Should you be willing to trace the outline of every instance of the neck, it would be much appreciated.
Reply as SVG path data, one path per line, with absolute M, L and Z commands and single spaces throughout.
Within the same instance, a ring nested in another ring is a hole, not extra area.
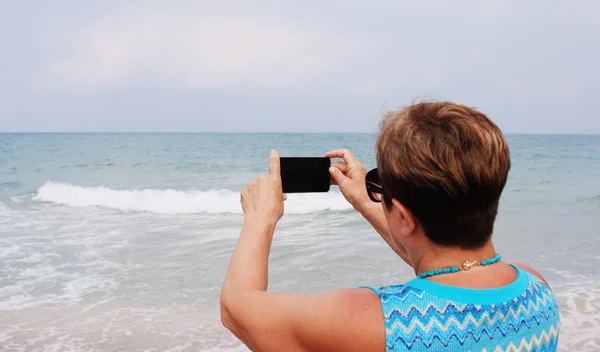
M 425 272 L 432 270 L 455 266 L 460 266 L 466 261 L 479 263 L 484 260 L 494 257 L 497 253 L 490 239 L 483 247 L 475 249 L 462 249 L 458 247 L 440 247 L 432 244 L 428 244 L 423 252 L 419 260 L 414 261 L 415 263 L 414 269 L 417 276 Z

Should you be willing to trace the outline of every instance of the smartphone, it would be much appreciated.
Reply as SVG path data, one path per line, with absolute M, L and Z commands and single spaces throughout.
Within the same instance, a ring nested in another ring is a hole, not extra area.
M 331 160 L 326 157 L 280 157 L 280 167 L 283 193 L 305 193 L 328 192 L 330 189 L 330 177 L 329 168 L 331 164 Z

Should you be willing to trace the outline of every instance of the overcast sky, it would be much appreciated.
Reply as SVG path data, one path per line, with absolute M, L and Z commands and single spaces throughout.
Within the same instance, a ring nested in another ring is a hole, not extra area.
M 91 1 L 71 0 L 32 1 L 2 1 L 0 8 L 0 131 L 299 131 L 374 132 L 383 112 L 422 98 L 455 101 L 479 108 L 509 133 L 600 133 L 600 0 L 561 1 L 477 1 L 319 0 L 285 1 L 210 1 Z

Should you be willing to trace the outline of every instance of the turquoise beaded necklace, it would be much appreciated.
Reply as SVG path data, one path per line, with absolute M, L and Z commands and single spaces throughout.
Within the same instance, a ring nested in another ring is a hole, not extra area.
M 455 273 L 462 270 L 468 270 L 474 266 L 484 266 L 496 263 L 501 259 L 501 255 L 497 253 L 497 255 L 491 258 L 484 260 L 479 263 L 476 261 L 470 262 L 466 261 L 462 264 L 462 268 L 457 266 L 447 267 L 442 269 L 438 269 L 432 270 L 425 272 L 418 276 L 419 278 L 423 279 L 429 277 L 446 273 Z

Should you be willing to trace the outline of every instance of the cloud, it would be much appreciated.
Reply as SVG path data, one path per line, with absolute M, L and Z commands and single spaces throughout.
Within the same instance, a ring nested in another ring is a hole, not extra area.
M 365 45 L 359 41 L 309 23 L 302 24 L 265 17 L 232 15 L 217 11 L 203 12 L 159 7 L 145 8 L 122 8 L 102 17 L 67 37 L 68 55 L 64 59 L 51 63 L 44 80 L 52 85 L 56 83 L 77 87 L 102 87 L 136 83 L 181 86 L 194 88 L 225 89 L 239 87 L 292 88 L 300 86 L 323 75 L 340 71 L 365 49 Z
M 0 129 L 11 130 L 170 130 L 222 131 L 226 130 L 335 131 L 341 129 L 356 131 L 369 130 L 382 111 L 424 98 L 457 101 L 478 107 L 511 131 L 599 131 L 598 109 L 593 96 L 600 88 L 599 43 L 600 2 L 548 2 L 541 0 L 482 2 L 477 0 L 426 2 L 383 0 L 306 0 L 301 3 L 267 0 L 250 3 L 242 0 L 201 1 L 195 0 L 111 0 L 92 5 L 80 2 L 38 6 L 31 12 L 15 3 L 18 10 L 1 12 L 0 42 L 5 49 L 0 57 L 2 100 L 0 107 Z

